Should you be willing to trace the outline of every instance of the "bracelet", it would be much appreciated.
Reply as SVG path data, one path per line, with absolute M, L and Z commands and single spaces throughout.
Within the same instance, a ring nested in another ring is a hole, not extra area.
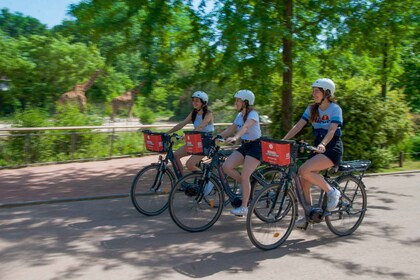
M 325 148 L 326 146 L 327 145 L 323 142 L 319 143 L 324 146 Z

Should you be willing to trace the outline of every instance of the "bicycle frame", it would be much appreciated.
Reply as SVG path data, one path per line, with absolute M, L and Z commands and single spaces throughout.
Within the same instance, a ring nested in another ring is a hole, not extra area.
M 171 136 L 171 138 L 168 150 L 168 151 L 163 159 L 163 155 L 159 155 L 160 169 L 161 167 L 160 171 L 166 171 L 167 165 L 170 161 L 173 167 L 173 170 L 177 179 L 181 178 L 183 176 L 177 163 L 175 159 L 173 148 L 174 141 L 172 139 L 173 136 Z M 175 138 L 177 136 L 176 134 Z
M 240 198 L 237 194 L 233 192 L 228 181 L 228 176 L 224 173 L 221 162 L 220 157 L 224 155 L 220 151 L 220 147 L 217 146 L 215 150 L 211 161 L 204 170 L 204 174 L 203 178 L 207 183 L 209 180 L 213 173 L 214 175 L 214 170 L 216 170 L 217 175 L 212 176 L 221 184 L 223 191 L 228 195 L 228 199 L 224 202 L 224 206 L 225 206 L 235 200 L 240 199 Z M 252 182 L 255 181 L 259 183 L 263 188 L 269 186 L 270 184 L 266 182 L 260 170 L 264 170 L 268 166 L 262 166 L 260 165 L 252 174 L 250 179 L 251 183 L 251 196 L 254 191 Z

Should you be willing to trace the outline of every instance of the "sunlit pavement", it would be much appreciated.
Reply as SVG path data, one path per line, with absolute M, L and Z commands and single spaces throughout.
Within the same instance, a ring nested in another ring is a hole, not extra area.
M 416 222 L 420 212 L 420 173 L 399 174 L 364 178 L 368 194 L 368 211 L 362 225 L 352 236 L 339 238 L 332 234 L 323 222 L 304 232 L 295 230 L 283 247 L 265 252 L 253 247 L 247 236 L 244 219 L 231 216 L 227 208 L 218 222 L 209 230 L 199 233 L 184 232 L 173 223 L 167 212 L 155 217 L 142 216 L 132 206 L 128 197 L 0 208 L 0 279 L 190 279 L 194 278 L 219 279 L 333 279 L 341 278 L 366 279 L 418 279 L 420 252 L 420 223 Z M 44 198 L 74 197 L 84 188 L 96 189 L 96 195 L 103 195 L 115 193 L 127 194 L 131 180 L 136 171 L 136 159 L 131 159 L 122 166 L 114 160 L 94 165 L 87 163 L 74 167 L 74 177 L 63 164 L 58 170 L 50 166 L 28 168 L 13 170 L 2 170 L 0 190 L 14 185 L 15 190 L 32 188 L 29 192 L 34 195 L 38 189 Z M 25 173 L 28 177 L 21 186 L 18 180 L 23 180 Z M 109 168 L 107 172 L 101 171 L 106 163 Z M 38 168 L 48 168 L 42 174 Z M 86 197 L 92 193 L 83 193 Z

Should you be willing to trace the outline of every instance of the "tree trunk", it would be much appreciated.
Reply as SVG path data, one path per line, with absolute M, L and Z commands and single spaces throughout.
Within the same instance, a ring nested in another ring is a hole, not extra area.
M 388 45 L 389 44 L 385 43 L 383 54 L 382 69 L 382 73 L 381 90 L 381 94 L 383 99 L 385 100 L 387 95 L 387 90 L 388 72 Z
M 282 101 L 281 124 L 281 130 L 286 132 L 290 130 L 292 125 L 292 118 L 293 114 L 292 105 L 292 65 L 292 42 L 293 28 L 292 24 L 293 10 L 293 0 L 285 0 L 284 18 L 285 24 L 287 31 L 283 39 L 283 52 L 282 57 L 284 66 L 283 75 Z

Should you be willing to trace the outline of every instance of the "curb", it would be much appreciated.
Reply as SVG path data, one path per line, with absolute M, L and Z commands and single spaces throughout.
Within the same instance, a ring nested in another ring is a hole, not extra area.
M 378 176 L 395 175 L 400 175 L 415 173 L 420 173 L 420 170 L 411 170 L 409 171 L 401 171 L 385 173 L 376 173 L 366 174 L 362 177 L 371 177 Z

